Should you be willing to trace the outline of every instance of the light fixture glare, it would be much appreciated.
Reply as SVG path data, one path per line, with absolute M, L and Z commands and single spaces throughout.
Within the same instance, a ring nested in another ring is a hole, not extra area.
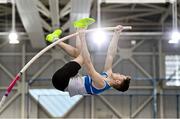
M 104 31 L 99 30 L 95 31 L 92 35 L 93 37 L 93 42 L 97 44 L 99 46 L 101 46 L 106 40 L 106 35 Z
M 18 36 L 16 32 L 11 32 L 9 35 L 9 43 L 12 44 L 18 44 L 19 42 L 19 40 L 17 40 Z
M 169 40 L 169 43 L 172 43 L 177 44 L 179 42 L 180 38 L 180 33 L 177 31 L 173 31 L 171 36 L 171 40 Z

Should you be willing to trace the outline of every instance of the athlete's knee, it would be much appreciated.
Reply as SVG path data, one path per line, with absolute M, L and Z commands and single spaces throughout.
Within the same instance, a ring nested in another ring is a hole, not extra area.
M 52 77 L 52 83 L 55 88 L 59 90 L 60 90 L 60 86 L 59 83 L 60 85 L 60 80 L 63 80 L 61 79 L 62 77 L 60 72 L 59 74 L 59 70 L 57 71 L 56 71 Z
M 67 77 L 66 73 L 63 73 L 65 72 L 61 69 L 60 69 L 56 71 L 52 77 L 52 83 L 55 88 L 61 91 L 65 91 L 64 90 L 67 86 L 69 82 L 69 77 Z
M 79 55 L 78 57 L 72 60 L 73 61 L 77 62 L 81 67 L 84 63 L 84 57 L 83 59 L 82 55 Z
M 63 88 L 68 85 L 69 81 L 70 78 L 76 76 L 78 72 L 81 67 L 79 63 L 75 61 L 71 61 L 71 62 L 66 63 L 64 66 L 55 72 L 52 78 L 52 82 L 54 86 L 54 87 L 58 89 L 62 87 L 62 84 L 66 86 L 63 86 Z

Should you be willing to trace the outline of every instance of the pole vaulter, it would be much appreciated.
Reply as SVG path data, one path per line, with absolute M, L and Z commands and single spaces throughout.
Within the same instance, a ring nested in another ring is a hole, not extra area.
M 61 42 L 76 36 L 80 33 L 79 32 L 75 32 L 77 33 L 74 33 L 59 39 L 54 42 L 48 46 L 43 49 L 32 58 L 20 71 L 14 78 L 13 80 L 8 87 L 0 102 L 0 108 L 1 108 L 3 104 L 4 104 L 6 99 L 11 91 L 18 80 L 20 80 L 20 78 L 25 71 L 31 66 L 34 61 L 35 61 L 42 55 L 47 51 L 56 45 L 60 42 Z M 117 27 L 106 27 L 104 28 L 99 28 L 87 30 L 84 32 L 87 33 L 92 32 L 98 30 L 107 30 L 109 31 L 117 29 Z M 122 28 L 126 30 L 131 29 L 133 28 L 130 26 L 122 26 L 124 27 Z

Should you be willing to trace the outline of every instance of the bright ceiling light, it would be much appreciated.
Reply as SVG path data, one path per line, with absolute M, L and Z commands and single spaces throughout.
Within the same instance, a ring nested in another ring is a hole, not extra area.
M 19 42 L 19 40 L 17 40 L 18 36 L 16 32 L 11 32 L 9 35 L 9 43 L 12 44 L 18 44 Z
M 135 45 L 136 44 L 136 40 L 131 40 L 131 45 Z
M 177 80 L 177 79 L 173 81 L 167 81 L 166 84 L 168 86 L 180 86 L 180 80 Z
M 176 0 L 170 0 L 171 4 L 172 3 L 176 2 Z
M 169 42 L 167 43 L 173 44 L 177 44 L 178 42 L 178 40 L 169 40 Z
M 178 31 L 174 31 L 173 33 L 172 31 L 171 40 L 169 40 L 169 43 L 178 43 L 180 39 L 180 33 Z
M 93 31 L 92 37 L 93 35 L 93 42 L 97 44 L 99 46 L 101 46 L 106 40 L 106 36 L 105 32 L 101 31 L 102 30 L 98 30 L 94 32 Z
M 172 34 L 172 40 L 180 40 L 180 33 L 178 31 L 174 31 Z
M 180 81 L 178 80 L 175 81 L 176 86 L 180 86 Z

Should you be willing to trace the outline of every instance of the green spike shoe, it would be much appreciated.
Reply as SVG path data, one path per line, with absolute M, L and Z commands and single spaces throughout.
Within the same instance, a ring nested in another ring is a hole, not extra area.
M 96 21 L 92 18 L 84 18 L 79 20 L 78 20 L 74 22 L 73 21 L 73 26 L 76 28 L 86 28 L 90 25 Z
M 62 31 L 63 30 L 57 29 L 52 33 L 47 35 L 46 37 L 46 41 L 47 41 L 51 43 L 58 39 L 62 33 Z

